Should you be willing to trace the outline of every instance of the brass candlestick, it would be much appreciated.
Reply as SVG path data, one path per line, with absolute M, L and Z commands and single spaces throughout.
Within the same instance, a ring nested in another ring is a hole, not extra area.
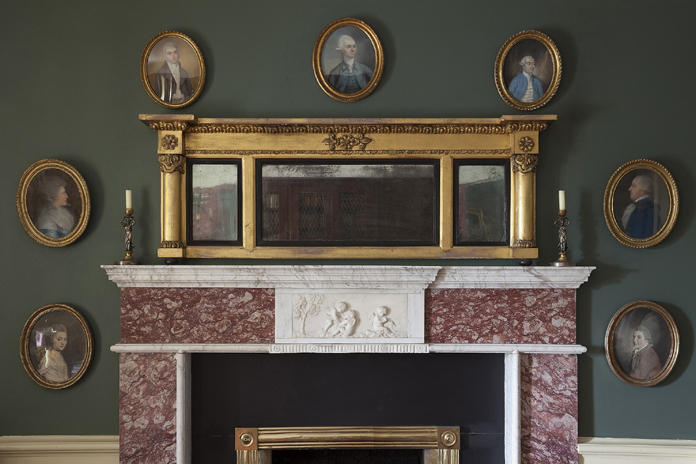
M 133 208 L 125 208 L 125 215 L 123 219 L 120 223 L 125 228 L 125 257 L 121 260 L 114 263 L 118 265 L 136 265 L 141 264 L 133 258 L 132 227 L 136 224 L 136 220 L 132 216 L 133 212 Z
M 575 266 L 575 263 L 569 261 L 567 257 L 567 238 L 566 227 L 571 224 L 570 220 L 566 216 L 566 210 L 558 210 L 559 218 L 553 223 L 558 227 L 559 233 L 559 242 L 558 247 L 560 256 L 558 260 L 550 264 L 558 267 L 565 266 Z

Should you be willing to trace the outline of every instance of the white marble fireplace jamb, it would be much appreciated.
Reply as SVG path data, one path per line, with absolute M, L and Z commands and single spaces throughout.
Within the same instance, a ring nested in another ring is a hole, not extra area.
M 517 351 L 505 354 L 505 370 L 504 385 L 505 395 L 504 399 L 505 403 L 505 417 L 504 421 L 505 433 L 504 444 L 505 442 L 505 464 L 519 464 L 521 456 L 521 423 L 520 419 L 521 399 L 520 358 L 520 353 Z
M 191 354 L 179 350 L 175 355 L 177 368 L 176 383 L 176 460 L 177 464 L 189 464 L 191 461 Z

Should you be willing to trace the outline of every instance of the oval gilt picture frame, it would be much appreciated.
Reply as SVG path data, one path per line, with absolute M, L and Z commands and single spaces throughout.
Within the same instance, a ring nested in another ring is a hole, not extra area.
M 635 301 L 624 306 L 614 315 L 609 324 L 605 337 L 605 354 L 611 370 L 623 381 L 631 385 L 643 387 L 653 386 L 663 381 L 673 369 L 679 352 L 679 334 L 674 319 L 662 306 L 650 301 Z
M 344 18 L 332 22 L 322 31 L 314 46 L 313 57 L 313 69 L 317 81 L 326 94 L 335 99 L 342 102 L 353 102 L 366 98 L 375 90 L 381 79 L 383 73 L 384 61 L 382 45 L 373 29 L 361 20 L 354 18 Z
M 85 180 L 75 168 L 66 162 L 55 159 L 44 159 L 33 164 L 25 171 L 19 183 L 17 195 L 17 208 L 21 223 L 29 235 L 40 244 L 50 247 L 63 247 L 72 243 L 80 237 L 86 228 L 90 214 L 91 203 L 88 189 Z
M 52 304 L 43 307 L 33 313 L 24 326 L 20 342 L 20 356 L 24 368 L 34 382 L 45 388 L 56 390 L 66 388 L 74 384 L 83 377 L 91 362 L 94 346 L 93 336 L 85 318 L 75 308 L 62 304 Z
M 519 110 L 528 111 L 537 109 L 547 104 L 556 93 L 560 84 L 562 69 L 561 56 L 555 44 L 547 35 L 535 30 L 527 30 L 516 34 L 507 40 L 500 50 L 496 58 L 494 71 L 496 87 L 502 99 L 510 106 Z
M 615 171 L 608 182 L 605 192 L 603 209 L 606 223 L 611 233 L 621 243 L 632 248 L 645 248 L 653 246 L 664 240 L 674 228 L 679 209 L 679 198 L 676 183 L 667 169 L 660 163 L 645 159 L 637 159 L 624 164 Z
M 193 40 L 185 34 L 175 31 L 165 31 L 152 38 L 143 51 L 140 65 L 142 82 L 149 96 L 159 104 L 165 107 L 174 109 L 186 107 L 192 103 L 200 96 L 205 83 L 206 73 L 204 61 L 200 50 Z

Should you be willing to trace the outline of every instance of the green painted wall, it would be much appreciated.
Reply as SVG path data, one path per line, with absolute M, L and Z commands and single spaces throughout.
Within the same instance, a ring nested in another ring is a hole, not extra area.
M 693 358 L 695 308 L 691 291 L 696 253 L 693 206 L 696 159 L 693 155 L 696 108 L 694 93 L 696 42 L 693 34 L 694 2 L 606 1 L 560 2 L 556 0 L 474 2 L 470 1 L 227 1 L 169 2 L 5 2 L 0 17 L 2 56 L 0 118 L 2 169 L 0 187 L 0 236 L 3 242 L 2 299 L 0 314 L 0 435 L 49 434 L 118 434 L 118 359 L 108 348 L 119 341 L 119 291 L 98 266 L 122 258 L 123 231 L 118 223 L 123 215 L 123 189 L 132 188 L 138 223 L 135 230 L 136 257 L 148 264 L 163 263 L 155 256 L 159 238 L 159 177 L 155 154 L 155 134 L 137 120 L 138 113 L 167 113 L 147 96 L 141 84 L 138 67 L 142 50 L 152 36 L 164 30 L 179 30 L 193 37 L 203 51 L 209 75 L 202 98 L 183 111 L 204 117 L 491 117 L 519 113 L 500 100 L 493 81 L 493 62 L 500 47 L 513 33 L 536 28 L 553 37 L 563 57 L 563 77 L 558 95 L 536 114 L 557 114 L 560 120 L 542 135 L 542 155 L 538 171 L 538 232 L 542 266 L 556 258 L 555 232 L 556 190 L 566 188 L 571 225 L 569 237 L 572 260 L 598 268 L 578 293 L 578 341 L 589 349 L 580 359 L 580 436 L 696 439 Z M 682 203 L 676 229 L 662 244 L 644 251 L 618 244 L 604 224 L 601 199 L 609 177 L 618 166 L 634 158 L 649 158 L 665 164 L 677 179 Z M 70 247 L 54 250 L 37 244 L 23 230 L 15 209 L 16 188 L 23 171 L 35 161 L 53 157 L 72 163 L 85 177 L 92 197 L 92 215 L 85 235 Z M 633 388 L 614 377 L 603 356 L 603 341 L 607 323 L 622 304 L 645 298 L 664 305 L 677 320 L 682 339 L 679 359 L 671 377 L 655 388 Z M 48 391 L 33 383 L 23 370 L 18 354 L 19 336 L 26 319 L 38 308 L 59 301 L 73 306 L 85 314 L 96 336 L 96 352 L 90 372 L 78 384 L 64 391 Z M 311 63 L 312 48 L 321 29 L 332 20 L 349 15 L 363 19 L 376 30 L 385 48 L 385 74 L 376 92 L 362 102 L 344 104 L 327 97 L 314 80 Z

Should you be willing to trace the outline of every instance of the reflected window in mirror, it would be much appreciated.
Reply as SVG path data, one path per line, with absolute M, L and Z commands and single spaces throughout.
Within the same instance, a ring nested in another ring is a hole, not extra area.
M 188 243 L 198 245 L 212 245 L 216 244 L 233 245 L 241 245 L 241 189 L 240 160 L 216 160 L 212 159 L 200 160 L 193 159 L 188 161 L 186 170 L 190 173 L 187 177 L 187 218 L 187 229 Z
M 510 185 L 509 164 L 507 160 L 455 160 L 454 179 L 455 245 L 503 245 L 509 242 L 509 225 Z

